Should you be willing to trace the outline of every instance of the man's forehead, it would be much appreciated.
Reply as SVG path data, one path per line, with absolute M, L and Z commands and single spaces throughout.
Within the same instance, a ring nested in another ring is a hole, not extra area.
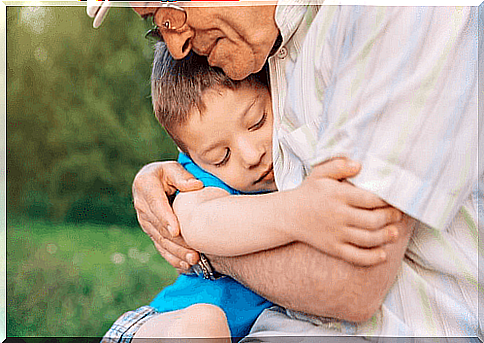
M 222 7 L 243 6 L 238 1 L 199 1 L 181 0 L 176 1 L 157 1 L 153 2 L 133 1 L 129 2 L 131 6 L 140 16 L 145 17 L 153 14 L 160 8 L 173 6 L 180 7 Z M 266 0 L 264 1 L 244 1 L 243 5 L 245 7 L 250 6 L 269 5 L 273 5 L 277 3 L 277 0 Z
M 152 15 L 160 8 L 172 6 L 185 7 L 191 2 L 189 1 L 163 1 L 151 2 L 135 1 L 129 2 L 131 7 L 142 17 L 146 17 L 147 16 Z

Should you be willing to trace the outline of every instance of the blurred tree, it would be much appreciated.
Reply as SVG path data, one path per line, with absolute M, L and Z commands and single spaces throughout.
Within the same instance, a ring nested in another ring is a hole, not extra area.
M 151 161 L 176 158 L 176 148 L 158 124 L 152 113 L 149 78 L 152 58 L 152 48 L 143 36 L 149 25 L 138 17 L 130 8 L 112 8 L 101 29 L 94 29 L 84 7 L 7 7 L 7 194 L 9 201 L 8 216 L 28 215 L 52 220 L 89 221 L 135 224 L 136 220 L 131 200 L 131 184 L 134 176 L 141 166 Z

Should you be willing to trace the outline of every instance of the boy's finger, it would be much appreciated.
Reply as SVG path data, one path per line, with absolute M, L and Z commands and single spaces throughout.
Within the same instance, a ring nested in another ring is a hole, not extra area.
M 372 230 L 376 230 L 384 227 L 393 223 L 399 222 L 402 218 L 402 213 L 398 210 L 392 207 L 385 207 L 372 210 L 368 210 L 352 208 L 349 209 L 347 214 L 346 221 L 347 225 L 358 228 L 363 229 Z
M 355 186 L 349 182 L 345 182 L 346 185 L 348 185 L 347 191 L 345 195 L 345 200 L 348 205 L 358 208 L 371 209 L 388 206 L 388 204 L 375 194 L 367 190 Z
M 373 248 L 381 246 L 385 244 L 392 243 L 396 241 L 398 237 L 398 229 L 394 225 L 390 225 L 382 229 L 371 231 L 368 230 L 350 227 L 344 229 L 345 231 L 344 235 L 347 242 L 355 246 L 362 248 Z
M 354 161 L 344 158 L 337 158 L 330 160 L 314 166 L 311 172 L 312 177 L 323 178 L 330 178 L 338 180 L 354 177 L 359 172 L 361 168 L 360 164 Z
M 359 248 L 349 244 L 345 244 L 340 247 L 339 256 L 337 256 L 348 262 L 359 266 L 366 267 L 376 265 L 381 263 L 385 261 L 387 256 L 385 252 L 382 248 L 364 249 Z

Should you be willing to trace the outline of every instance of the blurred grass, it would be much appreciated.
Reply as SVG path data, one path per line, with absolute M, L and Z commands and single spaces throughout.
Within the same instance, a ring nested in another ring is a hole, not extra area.
M 80 225 L 54 224 L 24 220 L 9 220 L 7 224 L 7 337 L 45 336 L 100 337 L 122 313 L 147 304 L 164 287 L 172 283 L 177 275 L 175 270 L 157 253 L 148 237 L 140 229 L 101 225 L 85 224 Z

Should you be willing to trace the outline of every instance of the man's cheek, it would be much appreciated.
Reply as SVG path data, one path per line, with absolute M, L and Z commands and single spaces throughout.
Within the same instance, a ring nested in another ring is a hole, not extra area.
M 256 72 L 254 55 L 252 53 L 245 45 L 241 47 L 234 44 L 229 44 L 231 45 L 227 45 L 227 49 L 224 49 L 224 55 L 219 57 L 220 65 L 219 65 L 224 71 L 227 76 L 234 80 L 240 80 L 244 79 L 251 74 Z M 235 50 L 238 53 L 234 53 Z M 230 46 L 230 50 L 228 49 Z M 229 51 L 230 53 L 226 53 Z

